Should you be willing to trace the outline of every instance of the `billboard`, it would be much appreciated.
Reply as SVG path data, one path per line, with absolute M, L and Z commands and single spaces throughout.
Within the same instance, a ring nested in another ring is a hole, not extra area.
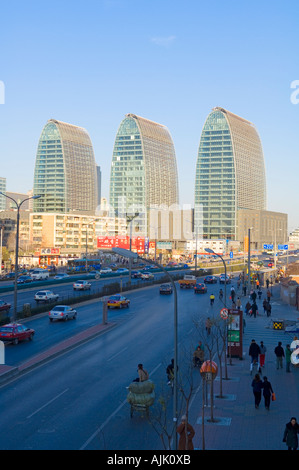
M 130 236 L 101 236 L 97 238 L 97 249 L 104 249 L 111 250 L 116 247 L 119 248 L 130 250 Z M 131 247 L 132 251 L 139 253 L 139 254 L 148 253 L 149 249 L 149 241 L 148 237 L 133 237 L 131 240 Z

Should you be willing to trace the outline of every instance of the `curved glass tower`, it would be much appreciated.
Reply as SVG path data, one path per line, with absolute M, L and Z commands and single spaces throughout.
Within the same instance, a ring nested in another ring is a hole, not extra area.
M 34 195 L 41 195 L 42 197 L 34 201 L 34 212 L 60 212 L 65 213 L 74 210 L 90 211 L 95 212 L 97 204 L 97 179 L 96 166 L 92 144 L 89 135 L 85 129 L 59 121 L 50 119 L 44 127 L 41 134 L 38 145 L 35 167 L 34 180 Z
M 202 131 L 199 148 L 196 167 L 195 196 L 195 225 L 201 229 L 201 233 L 204 238 L 224 238 L 232 240 L 236 238 L 236 211 L 241 208 L 266 210 L 266 183 L 264 159 L 261 142 L 255 126 L 250 122 L 222 108 L 217 107 L 212 110 L 205 123 Z
M 165 126 L 132 114 L 127 114 L 118 129 L 115 141 L 112 160 L 110 182 L 110 203 L 113 207 L 117 215 L 125 213 L 128 208 L 134 208 L 139 211 L 144 207 L 144 211 L 155 205 L 169 207 L 174 204 L 178 204 L 178 178 L 175 151 L 172 139 L 168 130 Z

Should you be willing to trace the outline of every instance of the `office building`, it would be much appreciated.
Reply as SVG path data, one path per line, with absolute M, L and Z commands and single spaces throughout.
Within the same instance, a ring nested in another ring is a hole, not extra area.
M 86 130 L 77 126 L 51 119 L 43 128 L 38 145 L 34 176 L 34 195 L 41 195 L 39 199 L 34 200 L 34 212 L 43 212 L 66 213 L 73 211 L 88 211 L 94 214 L 97 204 L 97 174 L 94 153 L 90 138 Z
M 168 130 L 165 126 L 132 114 L 127 114 L 121 123 L 117 132 L 114 146 L 111 169 L 110 184 L 110 205 L 114 208 L 116 215 L 124 216 L 128 213 L 133 214 L 139 212 L 138 225 L 139 234 L 147 231 L 147 212 L 150 207 L 164 205 L 168 207 L 179 202 L 178 178 L 175 151 L 172 139 Z
M 6 194 L 6 178 L 2 177 L 0 177 L 0 192 Z M 6 208 L 6 200 L 5 196 L 4 196 L 0 194 L 0 211 L 4 211 Z
M 237 213 L 239 209 L 266 210 L 266 181 L 264 159 L 261 142 L 255 126 L 250 122 L 222 108 L 215 107 L 209 115 L 205 123 L 202 131 L 198 153 L 196 168 L 195 195 L 195 226 L 201 238 L 235 240 L 237 236 Z

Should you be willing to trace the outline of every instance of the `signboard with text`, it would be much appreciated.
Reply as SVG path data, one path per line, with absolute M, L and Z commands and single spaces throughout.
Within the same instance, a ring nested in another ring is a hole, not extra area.
M 243 311 L 236 309 L 229 309 L 228 335 L 228 348 L 227 355 L 230 357 L 239 357 L 239 359 L 243 359 Z
M 130 250 L 130 236 L 101 236 L 103 237 L 98 237 L 97 242 L 97 248 L 102 249 L 107 249 L 111 250 L 116 247 L 119 248 Z M 131 249 L 139 254 L 148 253 L 149 249 L 149 241 L 148 237 L 133 237 L 131 241 Z

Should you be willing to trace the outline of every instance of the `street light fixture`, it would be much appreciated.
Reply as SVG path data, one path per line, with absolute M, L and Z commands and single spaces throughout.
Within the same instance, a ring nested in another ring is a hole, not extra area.
M 130 216 L 126 214 L 126 217 L 127 225 L 130 224 L 130 252 L 132 249 L 132 223 L 135 218 L 139 216 L 139 212 L 136 212 L 134 215 Z M 133 259 L 129 258 L 129 286 L 131 286 L 131 280 L 132 264 L 132 260 Z
M 14 307 L 12 320 L 13 324 L 16 321 L 17 317 L 17 289 L 18 283 L 17 285 L 18 271 L 18 264 L 19 242 L 19 232 L 20 212 L 20 208 L 24 202 L 25 202 L 32 199 L 37 199 L 41 197 L 40 195 L 29 197 L 23 200 L 19 203 L 13 198 L 9 196 L 2 192 L 0 192 L 0 196 L 1 195 L 11 200 L 15 203 L 17 210 L 16 236 L 15 260 L 15 269 L 14 290 Z
M 174 376 L 173 399 L 173 420 L 176 425 L 177 420 L 178 410 L 177 385 L 177 374 L 178 366 L 177 368 L 178 360 L 178 339 L 177 335 L 178 325 L 178 318 L 177 291 L 175 283 L 173 279 L 169 273 L 164 267 L 155 261 L 150 261 L 129 250 L 124 249 L 120 248 L 112 248 L 112 251 L 121 256 L 129 258 L 129 260 L 135 259 L 135 260 L 139 259 L 151 264 L 153 264 L 162 270 L 166 274 L 170 281 L 173 287 L 174 295 Z M 177 450 L 177 438 L 176 427 L 175 425 L 174 434 L 174 450 Z

